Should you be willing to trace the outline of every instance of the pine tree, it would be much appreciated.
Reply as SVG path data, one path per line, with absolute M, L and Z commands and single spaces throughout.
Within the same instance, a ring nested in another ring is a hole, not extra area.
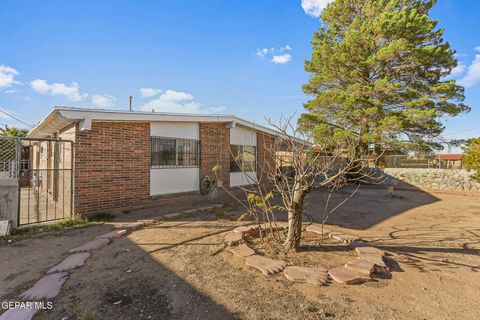
M 323 11 L 321 18 L 323 25 L 313 36 L 313 52 L 311 60 L 305 63 L 305 70 L 312 74 L 308 83 L 303 86 L 304 93 L 314 97 L 304 105 L 307 112 L 300 117 L 299 124 L 303 129 L 315 131 L 317 139 L 347 134 L 357 136 L 365 149 L 368 143 L 412 150 L 428 151 L 438 146 L 433 140 L 445 129 L 439 119 L 445 116 L 455 116 L 469 111 L 469 107 L 464 104 L 464 89 L 453 80 L 446 79 L 457 63 L 454 52 L 443 38 L 444 29 L 437 29 L 437 22 L 429 18 L 429 11 L 437 0 L 336 0 Z

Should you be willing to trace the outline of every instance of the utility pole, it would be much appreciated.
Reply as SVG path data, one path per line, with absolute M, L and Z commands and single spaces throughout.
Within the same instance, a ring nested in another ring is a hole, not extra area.
M 132 111 L 132 101 L 133 97 L 131 94 L 129 97 L 129 111 Z

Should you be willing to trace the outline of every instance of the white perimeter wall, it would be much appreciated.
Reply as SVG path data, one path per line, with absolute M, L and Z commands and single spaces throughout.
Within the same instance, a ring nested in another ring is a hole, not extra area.
M 199 168 L 159 168 L 155 169 L 151 168 L 150 177 L 150 195 L 158 195 L 182 192 L 197 191 L 199 190 Z M 191 122 L 186 123 L 180 122 L 153 122 L 150 127 L 150 135 L 155 136 L 190 139 L 199 139 L 199 124 Z
M 242 145 L 257 146 L 257 134 L 255 130 L 253 130 L 237 126 L 234 128 L 230 129 L 230 145 Z M 230 187 L 240 186 L 244 185 L 248 185 L 257 182 L 256 172 L 250 172 L 246 173 L 238 172 L 231 172 L 230 175 Z

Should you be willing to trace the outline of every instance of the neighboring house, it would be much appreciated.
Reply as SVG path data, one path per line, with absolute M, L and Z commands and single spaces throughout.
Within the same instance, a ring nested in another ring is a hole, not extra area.
M 433 157 L 436 161 L 436 163 L 440 163 L 442 168 L 454 168 L 459 169 L 463 167 L 463 154 L 437 154 Z
M 230 115 L 184 114 L 86 109 L 57 107 L 30 132 L 28 138 L 56 138 L 74 141 L 74 213 L 87 214 L 137 208 L 158 203 L 167 197 L 182 195 L 198 195 L 200 191 L 200 182 L 207 177 L 216 181 L 212 168 L 219 165 L 217 186 L 231 188 L 253 183 L 262 176 L 262 168 L 275 168 L 274 156 L 270 154 L 275 140 L 276 131 Z M 38 165 L 42 158 L 49 159 L 52 153 L 60 151 L 50 147 L 48 153 L 41 154 L 42 149 L 40 145 L 32 153 L 32 166 Z M 52 181 L 49 186 L 55 194 L 68 186 L 55 182 L 55 176 L 45 180 Z M 55 162 L 47 167 L 59 166 Z

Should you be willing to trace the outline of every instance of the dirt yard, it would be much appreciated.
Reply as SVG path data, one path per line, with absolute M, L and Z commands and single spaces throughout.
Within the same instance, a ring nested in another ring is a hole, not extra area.
M 366 284 L 349 286 L 332 283 L 327 286 L 291 283 L 282 274 L 266 277 L 257 270 L 246 266 L 240 258 L 235 258 L 221 245 L 226 232 L 243 223 L 234 221 L 240 212 L 238 208 L 215 212 L 183 216 L 136 231 L 93 254 L 85 266 L 73 272 L 58 297 L 53 300 L 54 309 L 36 315 L 37 319 L 304 319 L 480 319 L 480 197 L 430 193 L 418 191 L 397 191 L 394 197 L 387 196 L 384 189 L 363 187 L 330 221 L 331 229 L 345 232 L 362 237 L 392 254 L 390 264 L 392 272 L 390 277 L 376 278 Z M 68 250 L 80 245 L 113 228 L 110 223 L 69 232 L 60 235 L 43 237 L 0 246 L 0 301 L 10 301 L 33 284 L 51 267 L 68 255 Z M 301 256 L 312 252 L 312 263 L 328 267 L 340 261 L 345 261 L 353 253 L 348 250 L 316 250 L 310 246 Z M 317 190 L 308 200 L 308 212 L 319 221 L 319 200 L 324 195 Z M 158 215 L 159 210 L 144 210 L 138 213 L 130 213 L 118 217 L 119 221 Z M 176 207 L 160 209 L 172 213 Z

